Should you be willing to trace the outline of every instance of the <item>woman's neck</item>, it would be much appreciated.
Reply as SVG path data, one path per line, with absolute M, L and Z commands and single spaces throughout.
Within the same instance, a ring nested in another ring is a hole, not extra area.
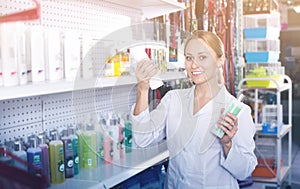
M 220 85 L 214 84 L 205 83 L 203 84 L 197 84 L 195 87 L 195 98 L 199 99 L 203 99 L 203 98 L 207 99 L 211 99 L 215 97 L 219 92 L 221 88 L 224 85 Z
M 193 111 L 195 115 L 202 107 L 203 107 L 213 98 L 217 95 L 221 88 L 221 86 L 217 85 L 212 86 L 214 87 L 210 87 L 211 85 L 210 86 L 207 82 L 206 84 L 199 85 L 201 84 L 195 86 L 194 95 L 194 109 Z

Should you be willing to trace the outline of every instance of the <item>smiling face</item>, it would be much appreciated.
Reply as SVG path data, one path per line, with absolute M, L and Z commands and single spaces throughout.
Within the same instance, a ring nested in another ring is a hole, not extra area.
M 206 83 L 212 81 L 217 80 L 218 74 L 218 69 L 222 66 L 223 62 L 223 55 L 222 57 L 218 57 L 217 53 L 205 42 L 201 39 L 197 38 L 191 38 L 186 45 L 185 50 L 185 65 L 187 73 L 190 78 L 196 85 Z

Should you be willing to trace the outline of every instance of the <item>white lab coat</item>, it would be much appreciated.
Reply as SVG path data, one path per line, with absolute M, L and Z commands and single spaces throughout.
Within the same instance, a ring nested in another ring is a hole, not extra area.
M 255 144 L 253 138 L 256 130 L 252 120 L 250 107 L 244 104 L 242 110 L 238 116 L 238 130 L 232 141 L 232 146 L 226 158 L 225 156 L 219 138 L 216 137 L 209 131 L 216 123 L 219 118 L 221 109 L 227 106 L 231 102 L 237 100 L 223 86 L 217 96 L 215 97 L 194 115 L 193 114 L 194 86 L 188 89 L 173 90 L 168 92 L 162 99 L 159 105 L 153 111 L 145 110 L 135 117 L 132 113 L 133 125 L 133 139 L 136 144 L 141 147 L 145 147 L 159 140 L 166 139 L 167 144 L 170 156 L 169 161 L 167 183 L 168 189 L 239 189 L 237 179 L 243 180 L 251 174 L 257 164 L 257 160 L 254 152 Z M 135 104 L 133 105 L 132 110 L 133 113 Z

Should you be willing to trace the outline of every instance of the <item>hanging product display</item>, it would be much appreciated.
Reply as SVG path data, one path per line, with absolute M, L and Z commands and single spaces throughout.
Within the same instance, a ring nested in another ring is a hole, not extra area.
M 204 9 L 205 5 L 204 4 L 204 0 L 196 0 L 195 7 L 195 13 L 197 21 L 197 29 L 199 30 L 203 30 L 204 28 L 203 24 L 205 23 L 203 23 L 204 19 L 203 21 L 204 17 L 203 19 L 204 15 Z

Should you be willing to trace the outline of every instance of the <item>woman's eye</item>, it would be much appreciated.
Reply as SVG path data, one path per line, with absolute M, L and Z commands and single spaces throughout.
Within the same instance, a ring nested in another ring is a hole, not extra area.
M 186 56 L 186 60 L 188 61 L 192 61 L 193 58 L 190 56 Z
M 199 60 L 204 60 L 206 57 L 207 56 L 199 56 Z

